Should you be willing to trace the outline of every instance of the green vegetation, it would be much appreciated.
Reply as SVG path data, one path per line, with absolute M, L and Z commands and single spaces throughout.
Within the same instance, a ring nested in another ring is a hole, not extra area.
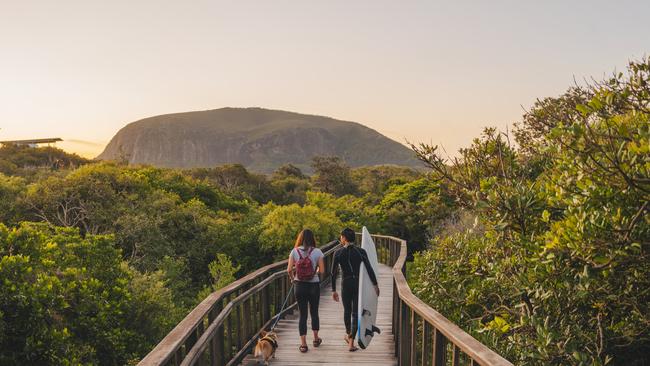
M 36 150 L 26 146 L 7 145 L 0 148 L 0 173 L 7 175 L 20 175 L 31 176 L 36 172 L 43 169 L 51 169 L 72 168 L 77 167 L 89 161 L 75 154 L 69 154 L 59 149 L 51 147 L 43 147 Z
M 0 364 L 134 364 L 204 297 L 248 272 L 287 255 L 300 228 L 311 227 L 322 245 L 335 238 L 343 225 L 406 238 L 414 261 L 407 268 L 414 293 L 491 348 L 518 365 L 643 365 L 650 362 L 650 218 L 650 59 L 631 63 L 628 71 L 591 86 L 571 88 L 563 95 L 538 101 L 516 127 L 512 144 L 509 136 L 489 127 L 450 163 L 433 146 L 412 145 L 415 154 L 431 169 L 425 173 L 397 166 L 351 168 L 337 157 L 316 157 L 311 163 L 312 177 L 288 163 L 269 175 L 253 174 L 239 164 L 205 169 L 180 170 L 87 161 L 56 149 L 0 148 Z
M 650 219 L 648 213 L 650 193 L 650 59 L 630 64 L 628 72 L 588 87 L 570 89 L 565 95 L 538 101 L 517 127 L 515 136 L 518 147 L 513 147 L 505 135 L 489 128 L 449 166 L 433 146 L 413 146 L 420 158 L 432 169 L 433 177 L 446 186 L 456 205 L 458 219 L 434 238 L 430 249 L 416 256 L 411 282 L 416 294 L 486 344 L 516 364 L 539 365 L 642 365 L 650 362 Z
M 53 228 L 44 224 L 24 224 L 11 229 L 0 223 L 0 252 L 2 256 L 0 263 L 0 314 L 2 318 L 0 324 L 1 364 L 124 364 L 139 357 L 153 345 L 152 341 L 163 336 L 173 323 L 178 312 L 161 276 L 156 273 L 143 275 L 123 263 L 111 236 L 80 235 L 76 228 Z
M 373 198 L 363 197 L 357 179 L 347 183 L 359 196 L 338 196 L 314 191 L 315 181 L 290 164 L 282 167 L 270 176 L 250 173 L 240 165 L 228 165 L 207 169 L 177 170 L 109 163 L 93 163 L 51 148 L 44 149 L 0 147 L 0 166 L 12 168 L 0 174 L 0 324 L 0 364 L 89 364 L 112 365 L 134 364 L 197 304 L 209 294 L 262 265 L 286 256 L 298 232 L 305 227 L 313 229 L 322 244 L 336 238 L 344 224 L 357 228 L 372 222 L 372 208 L 365 203 L 380 200 L 373 191 Z M 376 167 L 377 175 L 417 177 L 418 173 L 405 169 Z M 53 157 L 66 163 L 52 165 Z M 332 158 L 322 158 L 342 165 L 342 161 Z M 355 171 L 345 167 L 349 177 Z M 388 185 L 374 182 L 374 186 L 383 187 Z

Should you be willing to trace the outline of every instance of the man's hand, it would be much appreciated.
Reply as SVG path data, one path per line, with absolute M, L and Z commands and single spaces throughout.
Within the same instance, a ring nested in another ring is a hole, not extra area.
M 374 285 L 375 291 L 378 297 L 380 294 L 380 290 L 378 285 L 375 285 L 375 287 Z
M 337 292 L 333 292 L 332 295 L 332 297 L 335 302 L 339 302 L 339 296 Z

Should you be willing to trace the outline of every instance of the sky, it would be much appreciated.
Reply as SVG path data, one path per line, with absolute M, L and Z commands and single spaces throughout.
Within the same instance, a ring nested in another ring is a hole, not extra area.
M 487 126 L 508 129 L 537 98 L 559 95 L 577 80 L 601 78 L 650 53 L 650 1 L 525 1 L 505 1 L 261 0 L 257 1 L 95 0 L 30 1 L 0 0 L 0 140 L 49 137 L 60 137 L 66 140 L 60 147 L 90 157 L 97 155 L 120 128 L 138 119 L 161 114 L 226 107 L 261 107 L 321 115 L 362 123 L 398 141 L 422 142 L 442 145 L 451 153 L 470 143 Z

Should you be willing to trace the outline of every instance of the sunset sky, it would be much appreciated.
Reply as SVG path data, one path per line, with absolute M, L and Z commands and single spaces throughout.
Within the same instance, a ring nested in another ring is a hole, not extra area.
M 132 121 L 159 114 L 217 108 L 254 106 L 323 115 L 362 123 L 394 139 L 443 144 L 449 152 L 466 145 L 487 125 L 504 129 L 520 118 L 522 111 L 538 98 L 558 95 L 574 82 L 624 69 L 627 61 L 650 53 L 650 1 L 384 1 L 372 0 L 318 1 L 296 0 L 224 1 L 118 0 L 20 1 L 0 0 L 0 140 L 59 136 L 67 141 L 60 147 L 94 157 L 120 128 Z

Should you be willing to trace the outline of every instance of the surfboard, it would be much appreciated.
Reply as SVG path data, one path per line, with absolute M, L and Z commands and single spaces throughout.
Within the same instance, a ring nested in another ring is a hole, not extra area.
M 364 349 L 368 347 L 375 333 L 380 333 L 380 331 L 376 326 L 378 297 L 375 291 L 374 287 L 364 263 L 362 263 L 360 269 L 359 295 L 358 304 L 358 322 L 357 341 L 360 347 Z M 376 276 L 378 272 L 378 265 L 377 254 L 374 242 L 366 227 L 363 227 L 362 232 L 361 248 L 365 250 L 368 256 L 369 262 L 373 269 Z

